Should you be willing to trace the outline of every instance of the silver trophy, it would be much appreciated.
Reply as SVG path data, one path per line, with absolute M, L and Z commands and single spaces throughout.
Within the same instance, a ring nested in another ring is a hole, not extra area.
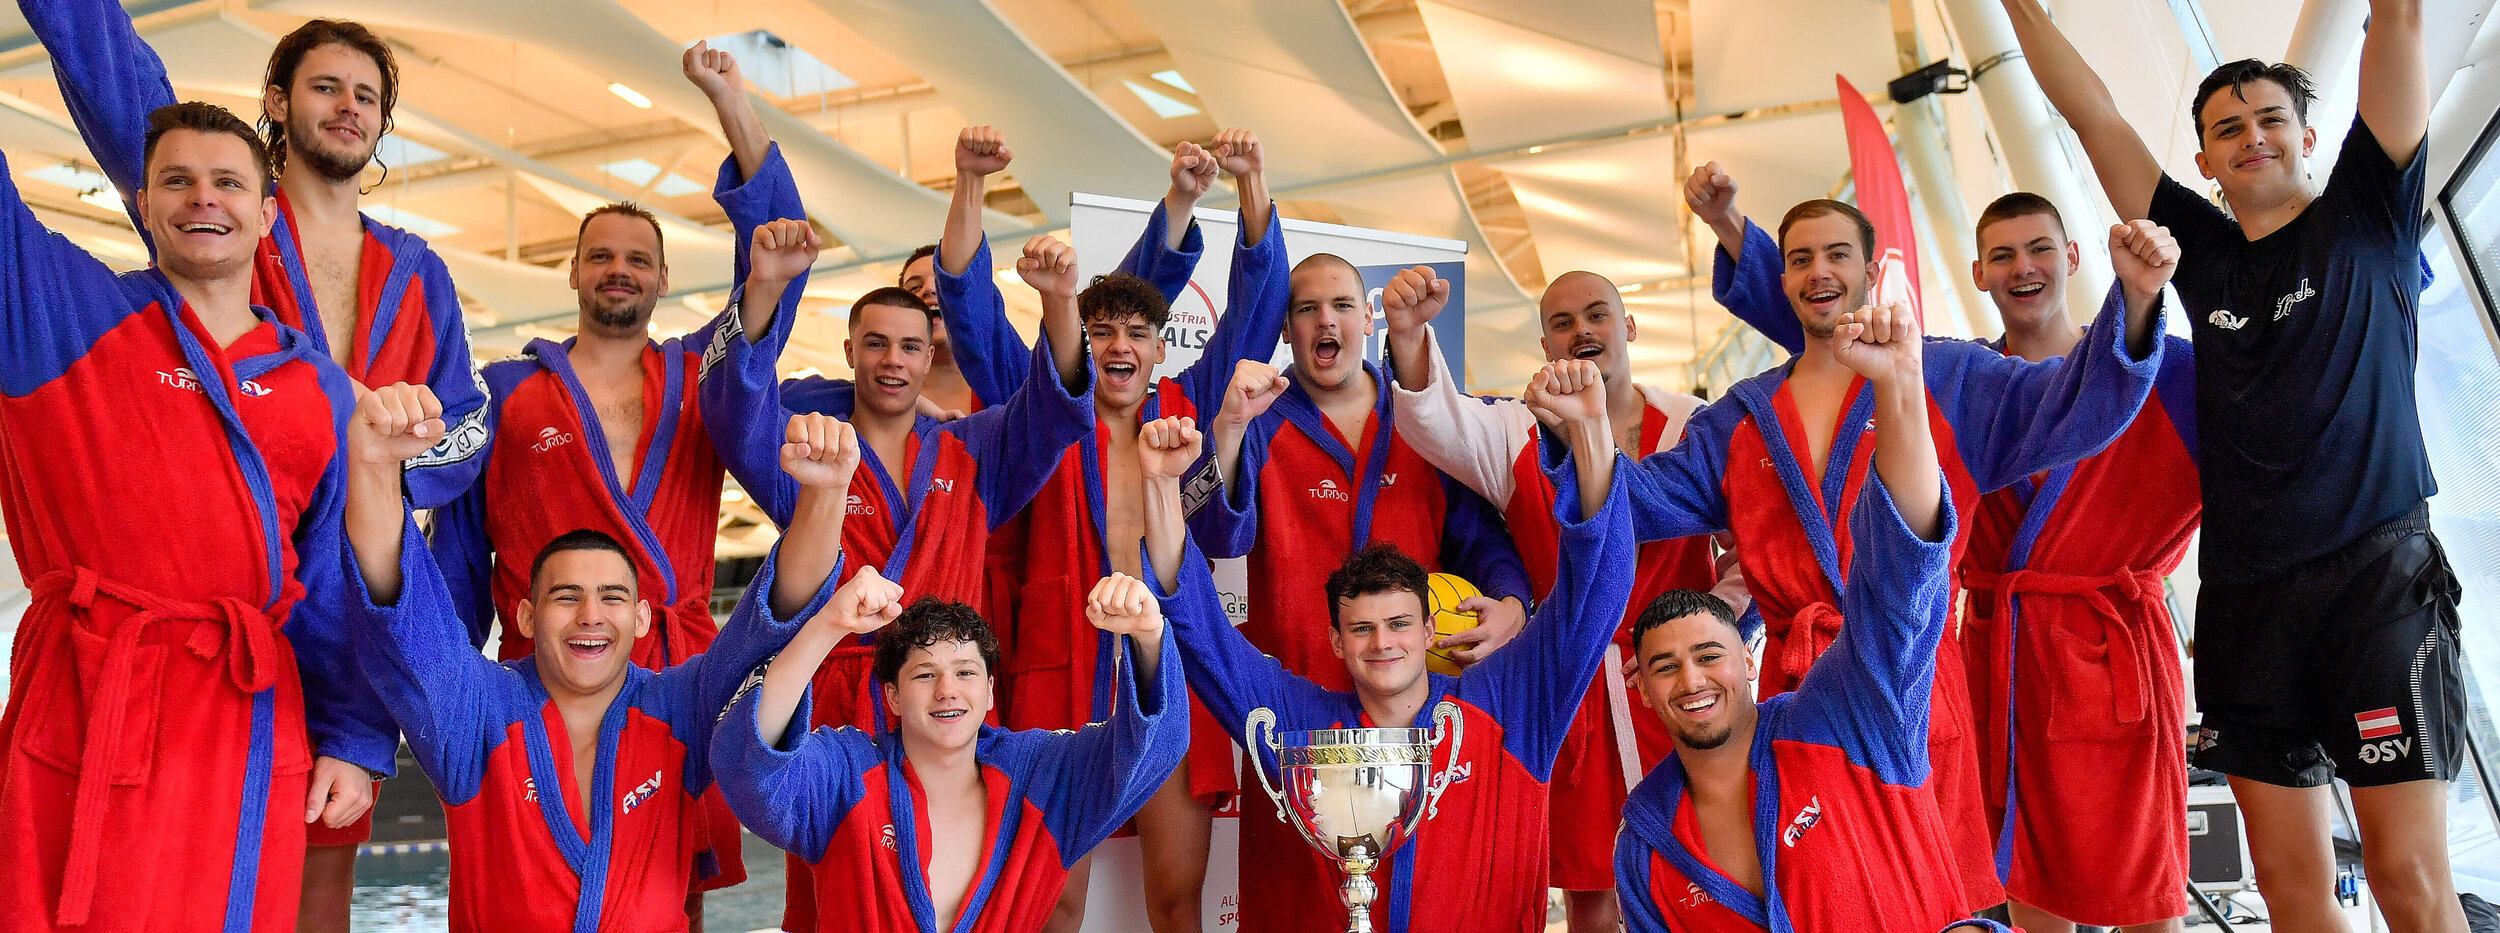
M 1278 809 L 1278 815 L 1346 872 L 1340 895 L 1348 913 L 1347 933 L 1373 933 L 1369 909 L 1379 890 L 1369 875 L 1386 855 L 1394 852 L 1434 813 L 1459 760 L 1464 721 L 1456 704 L 1445 699 L 1434 708 L 1434 729 L 1402 728 L 1329 729 L 1278 733 L 1274 711 L 1263 706 L 1248 714 L 1245 734 L 1254 749 L 1262 742 L 1277 756 L 1282 789 L 1271 783 L 1266 769 L 1253 762 L 1263 788 Z M 1449 769 L 1435 778 L 1432 755 L 1445 736 L 1449 743 Z

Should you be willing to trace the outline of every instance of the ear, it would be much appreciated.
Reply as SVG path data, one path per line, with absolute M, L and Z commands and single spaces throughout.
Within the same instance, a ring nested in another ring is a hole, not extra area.
M 669 293 L 669 268 L 663 260 L 659 268 L 656 292 L 664 296 Z
M 647 636 L 651 630 L 652 618 L 650 602 L 646 599 L 637 601 L 634 635 L 638 640 Z
M 286 123 L 288 109 L 288 98 L 286 90 L 276 85 L 272 84 L 264 87 L 262 102 L 263 116 L 272 123 L 282 126 Z
M 149 192 L 143 183 L 142 187 L 132 195 L 132 199 L 137 211 L 140 222 L 143 226 L 150 215 L 148 207 L 149 201 Z
M 580 265 L 581 249 L 577 241 L 576 251 L 567 261 L 568 286 L 577 292 L 584 287 L 584 271 Z
M 1980 260 L 1974 259 L 1970 266 L 1970 273 L 1974 288 L 1984 293 L 1988 291 L 1981 272 L 1982 264 Z
M 2317 141 L 2317 131 L 2315 127 L 2304 127 L 2301 155 L 2306 158 L 2314 154 Z
M 843 342 L 843 354 L 845 361 L 854 371 L 854 380 L 858 379 L 857 372 L 858 366 L 852 339 L 846 337 Z
M 880 685 L 884 702 L 884 706 L 889 716 L 894 715 L 894 711 L 898 709 L 898 684 L 893 682 L 885 682 Z
M 1638 328 L 1636 318 L 1627 308 L 1621 312 L 1625 331 L 1625 339 L 1627 343 L 1637 341 Z
M 2078 241 L 2069 240 L 2065 245 L 2067 264 L 2067 275 L 2072 276 L 2078 273 L 2080 269 L 2080 246 Z
M 2206 179 L 2213 179 L 2215 175 L 2204 152 L 2200 151 L 2195 154 L 2194 159 L 2201 176 Z
M 1166 361 L 1167 343 L 1159 331 L 1152 344 L 1152 348 L 1148 356 L 1151 365 L 1147 374 L 1151 379 L 1152 367 L 1158 367 Z
M 279 209 L 277 200 L 273 195 L 263 198 L 260 211 L 260 229 L 265 232 L 273 228 Z M 144 210 L 140 216 L 145 217 Z
M 1341 659 L 1346 657 L 1343 631 L 1337 624 L 1332 622 L 1329 631 L 1330 647 L 1335 656 Z
M 534 640 L 535 636 L 534 606 L 531 599 L 525 598 L 517 603 L 514 621 L 520 638 L 524 640 Z

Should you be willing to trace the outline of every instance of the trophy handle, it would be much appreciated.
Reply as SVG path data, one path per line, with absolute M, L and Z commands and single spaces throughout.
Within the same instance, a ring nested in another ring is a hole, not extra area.
M 1433 745 L 1437 749 L 1445 736 L 1449 743 L 1448 764 L 1430 783 L 1425 806 L 1408 828 L 1409 835 L 1426 819 L 1437 816 L 1438 802 L 1451 784 L 1460 765 L 1464 723 L 1461 711 L 1454 702 L 1444 699 L 1435 707 Z
M 1264 791 L 1274 804 L 1276 814 L 1280 822 L 1292 822 L 1286 815 L 1287 809 L 1283 793 L 1270 778 L 1266 767 L 1257 756 L 1258 747 L 1263 743 L 1281 767 L 1281 748 L 1277 732 L 1275 711 L 1266 707 L 1259 707 L 1250 712 L 1245 721 L 1245 736 L 1250 763 Z

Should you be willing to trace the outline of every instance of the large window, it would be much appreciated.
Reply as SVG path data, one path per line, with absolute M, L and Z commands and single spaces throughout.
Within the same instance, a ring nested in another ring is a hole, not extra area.
M 2488 125 L 2438 200 L 2466 253 L 2464 263 L 2481 292 L 2483 306 L 2500 316 L 2500 119 Z
M 2500 896 L 2500 837 L 2495 837 L 2493 803 L 2487 796 L 2490 776 L 2500 774 L 2500 733 L 2495 732 L 2490 711 L 2500 691 L 2500 469 L 2500 359 L 2471 293 L 2474 283 L 2444 235 L 2434 229 L 2423 244 L 2436 279 L 2421 295 L 2417 393 L 2425 441 L 2440 488 L 2429 504 L 2434 529 L 2464 589 L 2461 611 L 2469 707 L 2469 739 L 2475 759 L 2452 790 L 2450 820 L 2451 851 L 2459 888 L 2488 897 Z M 2490 234 L 2500 232 L 2500 174 L 2486 168 L 2479 187 L 2463 186 L 2479 195 L 2471 205 L 2463 202 L 2460 185 L 2451 185 L 2442 198 L 2451 220 L 2480 211 Z M 2487 263 L 2481 281 L 2486 287 L 2500 285 L 2500 265 Z

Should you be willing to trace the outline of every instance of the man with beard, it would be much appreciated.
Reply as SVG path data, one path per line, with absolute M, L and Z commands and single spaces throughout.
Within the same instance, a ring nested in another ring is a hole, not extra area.
M 526 658 L 534 645 L 513 628 L 520 603 L 529 596 L 530 558 L 562 534 L 587 527 L 626 545 L 637 576 L 637 592 L 655 605 L 651 636 L 633 642 L 633 665 L 662 671 L 708 649 L 718 631 L 709 609 L 723 468 L 709 440 L 697 389 L 703 351 L 719 324 L 659 343 L 648 336 L 649 316 L 669 283 L 660 227 L 650 213 L 628 202 L 601 206 L 584 217 L 569 275 L 579 304 L 576 336 L 563 342 L 535 339 L 519 355 L 489 363 L 483 371 L 493 397 L 486 411 L 494 435 L 481 480 L 470 492 L 437 513 L 430 543 L 452 599 L 481 643 L 490 619 L 503 619 L 502 660 Z M 740 293 L 794 304 L 816 251 L 806 246 L 815 236 L 802 220 L 783 220 L 756 232 L 757 267 Z M 707 797 L 716 864 L 699 864 L 687 912 L 699 917 L 700 891 L 736 884 L 745 877 L 734 824 L 713 794 Z M 779 281 L 755 281 L 769 267 Z
M 1461 391 L 1429 324 L 1445 309 L 1449 290 L 1425 266 L 1402 271 L 1384 290 L 1396 413 L 1418 453 L 1500 509 L 1519 548 L 1534 592 L 1548 592 L 1554 582 L 1559 526 L 1552 518 L 1553 488 L 1542 468 L 1541 450 L 1562 440 L 1545 434 L 1526 405 L 1514 399 L 1474 399 Z M 1630 689 L 1621 676 L 1635 617 L 1627 612 L 1557 760 L 1550 785 L 1551 885 L 1565 890 L 1572 933 L 1594 933 L 1618 929 L 1610 852 L 1628 790 L 1670 749 L 1666 734 L 1654 721 L 1632 716 Z M 1613 283 L 1594 273 L 1573 270 L 1553 279 L 1539 303 L 1541 342 L 1548 361 L 1577 359 L 1595 362 L 1604 379 L 1606 401 L 1618 448 L 1637 458 L 1673 447 L 1701 399 L 1633 381 L 1628 350 L 1638 331 Z M 1750 603 L 1733 554 L 1714 557 L 1708 537 L 1645 543 L 1630 606 L 1639 607 L 1671 588 L 1709 589 L 1743 614 Z
M 397 736 L 369 687 L 348 667 L 337 556 L 344 459 L 339 443 L 355 386 L 305 335 L 248 303 L 254 248 L 277 211 L 261 141 L 243 121 L 213 105 L 186 103 L 155 112 L 141 150 L 147 184 L 134 190 L 156 265 L 123 277 L 39 224 L 0 169 L 0 497 L 20 573 L 34 594 L 14 644 L 8 703 L 0 724 L 0 928 L 16 931 L 252 930 L 273 933 L 295 929 L 307 823 L 346 827 L 370 805 L 370 770 L 392 768 Z
M 357 23 L 316 19 L 280 39 L 267 66 L 261 119 L 269 150 L 279 157 L 278 215 L 256 250 L 251 300 L 303 332 L 362 386 L 402 382 L 427 385 L 445 407 L 447 430 L 430 449 L 404 463 L 404 490 L 417 509 L 442 506 L 475 482 L 486 440 L 483 388 L 476 375 L 458 297 L 447 269 L 422 238 L 361 214 L 359 179 L 388 130 L 400 85 L 391 46 Z M 104 173 L 122 193 L 141 188 L 147 114 L 176 100 L 160 59 L 137 33 L 126 10 L 109 0 L 20 0 L 21 11 L 52 57 L 58 82 L 75 124 Z M 304 912 L 308 927 L 345 930 L 356 846 L 371 837 L 369 820 L 345 828 L 313 830 L 305 873 Z M 144 239 L 150 234 L 133 209 L 133 221 Z
M 1752 683 L 1757 670 L 1729 606 L 1704 592 L 1672 590 L 1643 609 L 1634 633 L 1642 697 L 1673 733 L 1675 749 L 1632 793 L 1617 848 L 1618 889 L 1630 933 L 1927 931 L 1968 924 L 1947 831 L 1926 792 L 1930 686 L 1955 593 L 1949 581 L 1960 522 L 1930 428 L 1921 341 L 1914 316 L 1896 307 L 1853 311 L 1820 344 L 1852 373 L 1868 380 L 1875 397 L 1872 466 L 1848 516 L 1855 548 L 1839 600 L 1849 622 L 1796 688 L 1756 705 Z
M 2360 52 L 2352 124 L 2326 178 L 2312 177 L 2316 131 L 2306 123 L 2314 88 L 2300 68 L 2248 59 L 2223 64 L 2204 77 L 2189 102 L 2198 169 L 2225 198 L 2228 213 L 2167 174 L 2084 59 L 2034 0 L 2005 0 L 2006 12 L 2043 93 L 2070 124 L 2119 217 L 2148 219 L 2176 230 L 2186 259 L 2175 284 L 2198 346 L 2196 392 L 2203 527 L 2195 633 L 2200 655 L 2231 660 L 2197 665 L 2198 764 L 2229 775 L 2272 922 L 2281 930 L 2340 931 L 2328 788 L 2336 777 L 2348 784 L 2372 893 L 2393 931 L 2465 929 L 2447 850 L 2449 785 L 2462 759 L 2466 711 L 2459 657 L 2459 584 L 2430 528 L 2426 500 L 2436 489 L 2415 405 L 2430 98 L 2425 76 L 2423 6 L 2418 0 L 2373 0 Z

